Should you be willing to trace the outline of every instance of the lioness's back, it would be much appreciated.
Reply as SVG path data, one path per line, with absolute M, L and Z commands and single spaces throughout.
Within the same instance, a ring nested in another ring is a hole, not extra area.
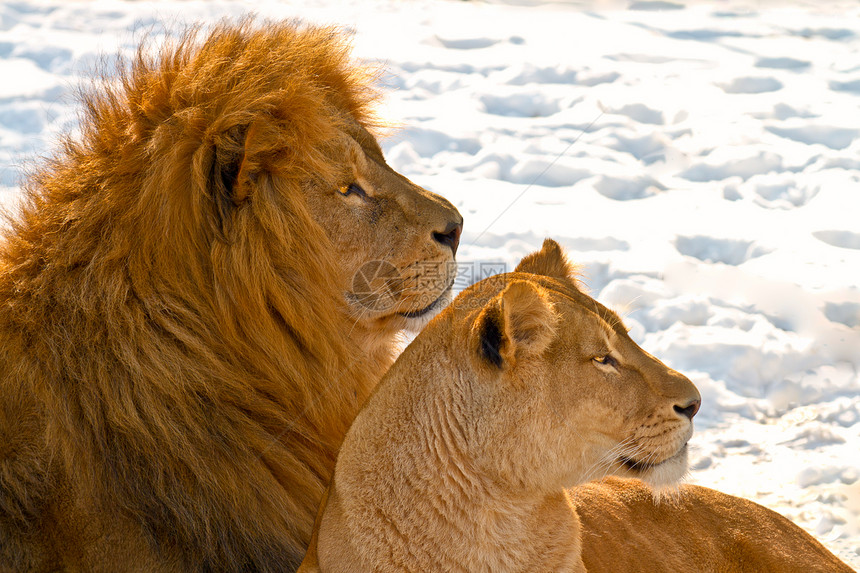
M 572 489 L 571 495 L 582 523 L 583 559 L 589 573 L 658 572 L 694 571 L 698 573 L 765 572 L 831 573 L 852 571 L 805 531 L 777 513 L 753 502 L 696 485 L 682 485 L 678 497 L 655 502 L 652 490 L 639 481 L 609 478 Z

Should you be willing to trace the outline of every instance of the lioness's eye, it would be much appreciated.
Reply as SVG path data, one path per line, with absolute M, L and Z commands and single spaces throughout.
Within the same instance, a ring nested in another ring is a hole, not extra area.
M 367 194 L 362 187 L 361 187 L 356 183 L 350 183 L 352 184 L 341 186 L 338 191 L 344 196 L 348 196 L 354 194 L 360 197 L 365 198 Z
M 618 366 L 617 360 L 610 355 L 607 355 L 596 357 L 593 360 L 599 364 L 614 367 Z

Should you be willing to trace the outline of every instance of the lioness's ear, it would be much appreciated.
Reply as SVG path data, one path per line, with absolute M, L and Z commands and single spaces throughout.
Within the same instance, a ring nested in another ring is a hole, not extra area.
M 515 272 L 523 272 L 561 279 L 572 279 L 575 273 L 574 268 L 569 262 L 559 244 L 553 240 L 548 238 L 543 241 L 542 249 L 523 258 L 515 270 Z
M 478 351 L 482 359 L 500 369 L 514 366 L 518 359 L 524 359 L 541 354 L 553 339 L 557 317 L 547 292 L 541 287 L 525 281 L 514 281 L 509 285 L 481 311 L 473 328 L 476 332 L 478 341 Z

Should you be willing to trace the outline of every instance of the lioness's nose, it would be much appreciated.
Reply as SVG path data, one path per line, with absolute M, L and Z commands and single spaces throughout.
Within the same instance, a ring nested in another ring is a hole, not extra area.
M 433 232 L 433 237 L 435 240 L 443 245 L 449 246 L 452 250 L 452 254 L 455 255 L 459 244 L 460 237 L 462 230 L 462 224 L 457 222 L 451 221 L 443 232 Z
M 694 400 L 685 406 L 674 405 L 675 412 L 686 417 L 691 420 L 695 416 L 699 409 L 701 403 L 700 400 Z

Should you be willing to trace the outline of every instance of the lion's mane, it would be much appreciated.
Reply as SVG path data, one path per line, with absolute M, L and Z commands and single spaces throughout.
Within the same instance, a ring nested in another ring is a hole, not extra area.
M 24 539 L 52 510 L 69 505 L 53 492 L 114 511 L 141 528 L 148 545 L 190 568 L 204 570 L 282 570 L 298 564 L 344 433 L 385 365 L 348 340 L 350 327 L 332 244 L 309 214 L 301 188 L 310 180 L 333 181 L 338 167 L 325 153 L 341 122 L 350 117 L 368 126 L 373 93 L 366 73 L 351 63 L 341 32 L 292 24 L 245 23 L 220 25 L 202 42 L 194 29 L 158 52 L 145 47 L 106 84 L 86 95 L 80 136 L 66 138 L 61 151 L 26 185 L 22 207 L 11 219 L 0 254 L 0 390 L 4 397 L 0 416 L 0 498 L 0 556 L 27 568 Z

